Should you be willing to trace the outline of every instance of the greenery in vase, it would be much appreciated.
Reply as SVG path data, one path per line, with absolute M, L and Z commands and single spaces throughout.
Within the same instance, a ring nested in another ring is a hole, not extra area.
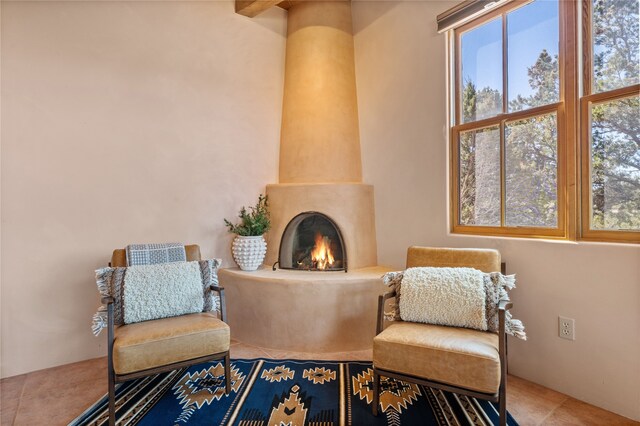
M 257 204 L 248 208 L 242 207 L 238 216 L 241 220 L 239 223 L 235 224 L 224 218 L 225 225 L 229 228 L 229 232 L 237 234 L 239 236 L 260 236 L 264 234 L 269 230 L 271 225 L 268 207 L 268 197 L 260 194 Z

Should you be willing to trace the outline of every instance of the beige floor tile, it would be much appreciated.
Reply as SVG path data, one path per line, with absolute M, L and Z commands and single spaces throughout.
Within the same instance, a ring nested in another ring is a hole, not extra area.
M 265 352 L 267 352 L 269 358 L 276 359 L 315 359 L 312 353 L 300 352 L 281 350 L 269 348 L 264 348 Z
M 99 358 L 68 365 L 39 371 L 28 374 L 14 423 L 16 425 L 49 425 L 66 424 L 78 415 L 107 392 L 106 358 Z
M 529 426 L 540 425 L 543 420 L 555 409 L 569 398 L 563 394 L 525 380 L 514 376 L 509 375 L 507 382 L 507 408 L 521 426 Z
M 604 425 L 627 426 L 638 426 L 640 423 L 583 402 L 572 398 L 567 398 L 567 400 L 559 407 L 554 410 L 541 424 L 551 426 L 561 425 L 566 426 L 574 425 L 579 426 L 600 426 Z
M 257 347 L 240 343 L 238 343 L 231 346 L 230 351 L 230 357 L 233 359 L 242 359 L 265 358 L 270 356 L 263 350 Z
M 349 357 L 347 359 L 351 361 L 371 361 L 372 359 L 372 350 L 370 349 L 368 350 L 363 350 L 359 351 L 347 352 L 345 353 L 345 357 Z
M 15 418 L 19 404 L 25 381 L 28 375 L 24 374 L 22 375 L 14 376 L 0 381 L 0 423 L 3 425 L 8 424 L 6 425 L 12 424 Z
M 277 359 L 293 359 L 316 360 L 342 361 L 371 360 L 371 350 L 347 352 L 318 353 L 312 352 L 299 352 L 287 351 L 269 348 L 263 348 L 263 350 L 267 352 L 270 358 Z

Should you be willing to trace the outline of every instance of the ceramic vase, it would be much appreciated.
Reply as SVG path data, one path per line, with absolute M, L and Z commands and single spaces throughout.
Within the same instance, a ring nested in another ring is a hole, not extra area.
M 232 244 L 232 253 L 235 261 L 241 270 L 246 271 L 253 271 L 257 270 L 265 258 L 267 245 L 263 236 L 236 236 Z

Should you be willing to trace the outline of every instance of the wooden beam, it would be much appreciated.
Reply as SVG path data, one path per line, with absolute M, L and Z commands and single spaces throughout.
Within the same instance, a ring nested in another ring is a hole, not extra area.
M 283 1 L 281 0 L 235 0 L 235 9 L 236 13 L 252 18 Z

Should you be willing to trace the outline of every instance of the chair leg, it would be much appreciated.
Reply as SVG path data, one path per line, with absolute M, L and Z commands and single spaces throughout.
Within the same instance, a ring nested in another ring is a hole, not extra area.
M 230 360 L 229 351 L 225 356 L 225 367 L 224 365 L 225 371 L 225 389 L 227 395 L 231 392 L 231 377 Z
M 378 415 L 379 398 L 380 384 L 380 376 L 374 367 L 373 374 L 373 394 L 372 411 L 374 416 Z
M 505 376 L 499 390 L 499 426 L 506 426 L 507 422 L 506 397 L 506 376 Z
M 109 426 L 115 426 L 115 382 L 114 371 L 111 369 L 109 369 L 108 374 L 108 393 L 109 399 L 108 403 L 109 421 Z

